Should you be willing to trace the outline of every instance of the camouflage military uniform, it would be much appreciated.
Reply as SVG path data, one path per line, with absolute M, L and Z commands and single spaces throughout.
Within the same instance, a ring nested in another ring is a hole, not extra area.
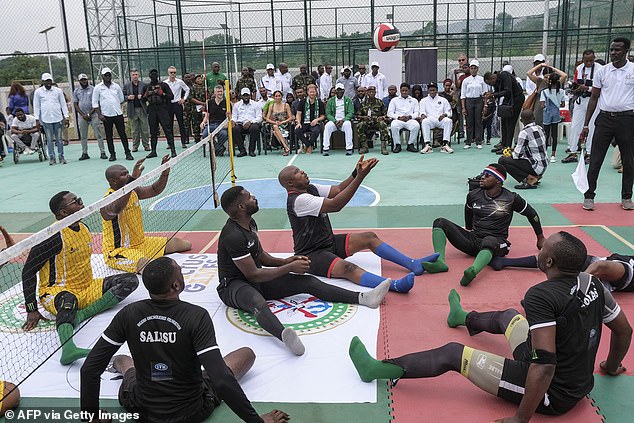
M 295 90 L 298 88 L 302 88 L 306 91 L 307 86 L 311 84 L 315 84 L 315 78 L 311 75 L 310 74 L 304 75 L 299 74 L 294 77 L 293 76 L 292 85 L 292 89 Z
M 252 95 L 256 92 L 256 86 L 255 82 L 253 78 L 247 77 L 246 78 L 242 77 L 236 82 L 235 89 L 236 94 L 241 98 L 241 92 L 242 88 L 249 88 L 249 89 Z
M 201 131 L 200 127 L 203 117 L 202 111 L 198 111 L 195 103 L 188 101 L 185 108 L 189 107 L 189 112 L 186 118 L 186 125 L 190 134 L 192 134 L 196 143 L 200 141 L 200 135 Z M 206 98 L 204 86 L 199 86 L 194 84 L 191 88 L 189 97 L 195 99 L 204 103 Z
M 379 117 L 386 117 L 387 110 L 383 101 L 375 97 L 374 99 L 367 98 L 361 105 L 359 117 L 370 117 L 366 120 L 360 120 L 358 127 L 358 133 L 360 146 L 359 150 L 359 154 L 367 153 L 368 149 L 367 138 L 367 132 L 375 130 L 380 130 L 381 150 L 381 154 L 388 154 L 387 144 L 388 144 L 390 135 L 385 120 L 378 120 Z

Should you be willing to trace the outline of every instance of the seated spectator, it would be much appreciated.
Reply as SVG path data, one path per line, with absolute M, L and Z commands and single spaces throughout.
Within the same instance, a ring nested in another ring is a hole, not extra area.
M 532 109 L 526 109 L 521 112 L 520 118 L 525 127 L 520 131 L 517 143 L 511 157 L 501 156 L 498 163 L 504 166 L 509 174 L 521 184 L 515 186 L 516 189 L 532 189 L 536 188 L 546 169 L 548 163 L 547 154 L 546 137 L 542 128 L 536 124 L 534 115 Z
M 358 126 L 359 140 L 359 154 L 364 154 L 368 152 L 368 144 L 367 140 L 368 132 L 377 130 L 380 132 L 381 148 L 381 154 L 385 155 L 389 154 L 387 146 L 389 139 L 389 134 L 386 122 L 387 108 L 381 99 L 376 98 L 376 89 L 373 85 L 367 88 L 367 99 L 363 102 L 358 118 L 360 122 Z
M 25 114 L 29 114 L 29 100 L 24 88 L 19 82 L 15 82 L 11 84 L 8 98 L 9 100 L 9 104 L 8 108 L 10 115 L 15 117 L 16 109 L 21 108 Z
M 383 101 L 386 107 L 386 109 L 389 108 L 390 101 L 397 96 L 397 93 L 398 89 L 396 85 L 389 85 L 387 91 L 388 91 L 388 95 L 382 98 Z
M 321 122 L 325 120 L 325 108 L 324 103 L 317 97 L 318 92 L 317 85 L 309 84 L 307 90 L 308 97 L 300 101 L 297 106 L 296 119 L 296 131 L 297 139 L 303 143 L 302 151 L 308 154 L 311 154 L 321 132 Z M 309 133 L 310 137 L 306 138 Z
M 273 134 L 284 150 L 283 156 L 288 156 L 290 150 L 286 141 L 285 136 L 288 136 L 288 132 L 289 124 L 293 121 L 293 117 L 289 103 L 283 103 L 282 101 L 283 93 L 279 90 L 277 90 L 273 93 L 274 101 L 268 108 L 265 120 L 271 126 Z
M 39 123 L 35 117 L 31 115 L 27 115 L 20 107 L 15 110 L 15 117 L 11 125 L 11 136 L 10 136 L 14 143 L 14 148 L 18 149 L 21 153 L 29 155 L 34 153 L 33 149 L 37 148 L 40 135 L 40 127 Z
M 419 103 L 423 98 L 423 90 L 421 86 L 422 85 L 414 85 L 411 90 L 411 94 L 413 98 L 417 100 Z
M 203 140 L 218 127 L 228 116 L 226 102 L 224 95 L 224 89 L 221 85 L 217 85 L 214 89 L 214 94 L 212 98 L 208 100 L 203 119 L 200 126 L 203 131 L 202 135 Z M 214 142 L 214 148 L 216 156 L 223 156 L 226 149 L 225 144 L 228 140 L 228 130 L 225 128 L 218 133 Z
M 294 94 L 292 92 L 288 92 L 290 93 L 287 93 L 285 99 L 286 103 L 290 105 L 294 102 L 295 98 Z
M 398 154 L 401 150 L 400 136 L 400 132 L 403 128 L 409 131 L 407 151 L 413 152 L 417 152 L 415 145 L 419 135 L 420 127 L 419 122 L 416 120 L 419 115 L 419 105 L 417 101 L 409 95 L 409 84 L 405 82 L 400 85 L 401 96 L 395 97 L 391 100 L 388 109 L 388 117 L 393 119 L 390 125 L 393 144 L 393 152 Z
M 244 137 L 249 134 L 249 156 L 256 157 L 255 150 L 260 141 L 260 125 L 262 121 L 262 109 L 259 104 L 251 100 L 251 92 L 247 87 L 241 90 L 242 101 L 236 103 L 233 109 L 233 114 L 232 119 L 233 125 L 233 139 L 235 140 L 239 150 L 238 157 L 245 157 L 247 154 L 244 144 Z
M 335 87 L 335 97 L 331 97 L 326 104 L 326 118 L 327 122 L 324 129 L 323 151 L 322 156 L 328 156 L 332 134 L 337 130 L 343 131 L 345 135 L 346 155 L 351 155 L 353 150 L 353 140 L 352 119 L 354 115 L 354 107 L 350 98 L 344 95 L 345 89 L 343 84 L 337 83 Z
M 432 140 L 431 131 L 434 127 L 443 129 L 443 136 L 441 152 L 446 153 L 453 153 L 454 151 L 450 146 L 450 140 L 452 125 L 452 119 L 451 121 L 452 111 L 449 102 L 444 98 L 438 95 L 438 89 L 436 83 L 430 83 L 428 86 L 428 96 L 422 99 L 419 106 L 419 113 L 422 120 L 422 125 L 423 137 L 425 145 L 421 150 L 421 154 L 433 153 L 431 142 Z
M 359 114 L 362 104 L 366 99 L 366 95 L 367 89 L 366 87 L 359 86 L 356 91 L 356 95 L 352 98 L 353 102 L 354 109 L 355 115 Z M 387 105 L 386 108 L 387 110 Z

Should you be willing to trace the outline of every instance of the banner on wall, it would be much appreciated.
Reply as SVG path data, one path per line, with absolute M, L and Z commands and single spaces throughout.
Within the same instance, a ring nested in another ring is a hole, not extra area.
M 437 82 L 437 48 L 419 48 L 405 49 L 405 80 L 409 83 L 411 87 L 415 85 L 420 85 L 423 90 L 423 95 L 427 96 L 427 84 L 431 82 Z

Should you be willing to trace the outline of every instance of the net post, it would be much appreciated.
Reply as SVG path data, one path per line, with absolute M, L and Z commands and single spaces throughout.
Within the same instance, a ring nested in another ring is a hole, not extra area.
M 231 182 L 232 186 L 235 186 L 236 179 L 234 161 L 233 135 L 232 128 L 232 120 L 228 115 L 228 122 L 227 126 L 228 134 L 228 143 L 230 160 L 231 172 Z M 225 79 L 225 98 L 227 111 L 231 115 L 232 111 L 232 107 L 230 99 L 230 88 L 229 81 Z

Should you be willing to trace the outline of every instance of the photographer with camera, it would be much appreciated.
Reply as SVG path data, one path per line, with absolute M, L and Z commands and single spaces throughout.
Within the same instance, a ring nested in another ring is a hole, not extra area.
M 169 115 L 169 108 L 174 96 L 168 84 L 159 80 L 159 75 L 158 70 L 152 69 L 149 73 L 150 83 L 144 86 L 142 92 L 142 97 L 147 103 L 148 120 L 150 132 L 151 152 L 146 158 L 154 158 L 158 156 L 156 151 L 160 124 L 166 136 L 168 145 L 171 151 L 171 158 L 176 156 L 173 133 L 173 121 Z
M 573 79 L 571 93 L 575 96 L 570 100 L 574 102 L 574 107 L 572 113 L 572 120 L 569 134 L 567 134 L 568 146 L 570 154 L 562 160 L 562 163 L 574 163 L 579 161 L 577 155 L 580 150 L 579 139 L 582 129 L 591 93 L 593 79 L 602 65 L 595 62 L 595 54 L 593 50 L 588 49 L 583 52 L 582 61 L 583 63 L 577 66 Z M 586 141 L 586 151 L 589 155 L 591 148 L 595 120 L 598 114 L 598 108 L 593 115 L 589 123 L 589 134 Z

